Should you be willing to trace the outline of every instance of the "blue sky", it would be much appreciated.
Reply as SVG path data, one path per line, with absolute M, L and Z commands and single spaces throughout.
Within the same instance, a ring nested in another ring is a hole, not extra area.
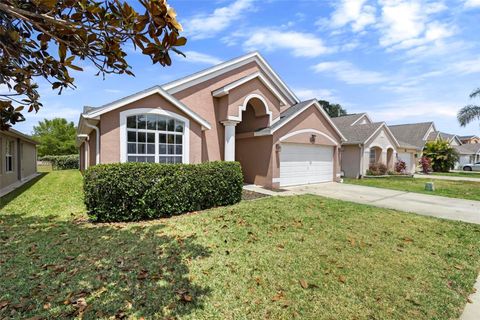
M 301 99 L 318 98 L 342 104 L 349 112 L 368 112 L 375 121 L 385 121 L 391 124 L 427 121 L 435 121 L 438 130 L 459 134 L 480 134 L 480 122 L 461 128 L 456 121 L 456 113 L 463 105 L 476 102 L 468 98 L 473 89 L 480 87 L 480 47 L 478 37 L 478 23 L 480 16 L 480 0 L 437 1 L 403 0 L 281 1 L 230 0 L 216 1 L 170 0 L 169 4 L 175 8 L 189 42 L 183 49 L 188 58 L 174 57 L 173 66 L 165 68 L 152 64 L 146 56 L 129 49 L 129 60 L 137 77 L 121 76 L 94 77 L 95 70 L 87 65 L 84 73 L 75 73 L 78 89 L 65 91 L 60 97 L 41 82 L 41 91 L 44 107 L 37 115 L 27 114 L 27 121 L 15 127 L 29 134 L 33 125 L 43 118 L 63 117 L 76 122 L 83 105 L 98 106 L 154 85 L 167 82 L 254 50 L 259 51 Z

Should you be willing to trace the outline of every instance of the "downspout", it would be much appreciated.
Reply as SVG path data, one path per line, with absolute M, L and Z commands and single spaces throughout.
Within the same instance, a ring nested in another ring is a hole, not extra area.
M 363 173 L 364 161 L 364 146 L 363 144 L 359 144 L 360 152 L 360 167 L 359 174 L 358 178 L 361 178 L 363 176 L 362 171 Z
M 90 124 L 86 121 L 85 120 L 85 125 L 90 128 L 94 129 L 96 133 L 96 147 L 95 145 L 96 153 L 96 159 L 95 164 L 99 164 L 100 162 L 100 151 L 99 147 L 100 143 L 100 133 L 98 127 L 94 125 Z

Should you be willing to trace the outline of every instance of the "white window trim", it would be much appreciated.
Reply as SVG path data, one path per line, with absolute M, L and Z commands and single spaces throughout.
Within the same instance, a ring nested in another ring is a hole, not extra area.
M 6 174 L 11 174 L 15 172 L 15 157 L 14 157 L 16 149 L 15 142 L 16 141 L 7 139 L 6 142 L 6 146 L 4 160 L 5 161 L 4 165 L 4 169 Z M 7 162 L 7 157 L 10 157 L 12 160 L 12 170 L 7 170 L 7 166 L 8 160 Z M 10 143 L 14 144 L 13 145 L 13 152 L 11 155 L 9 152 Z
M 120 162 L 127 162 L 127 126 L 126 128 L 127 117 L 135 115 L 144 114 L 151 114 L 168 116 L 184 122 L 183 148 L 182 163 L 188 164 L 190 159 L 189 153 L 190 145 L 190 134 L 189 123 L 190 121 L 186 118 L 173 112 L 161 109 L 155 108 L 137 108 L 135 109 L 131 109 L 121 112 L 120 113 Z M 158 156 L 157 147 L 158 149 L 157 136 L 156 139 L 156 144 L 155 148 L 156 152 L 156 156 Z

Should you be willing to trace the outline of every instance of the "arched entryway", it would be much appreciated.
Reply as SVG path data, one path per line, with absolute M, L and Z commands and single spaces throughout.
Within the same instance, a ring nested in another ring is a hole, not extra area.
M 259 130 L 270 126 L 271 122 L 271 113 L 267 103 L 263 97 L 258 95 L 250 95 L 245 98 L 244 104 L 239 109 L 239 114 L 236 121 L 231 129 L 226 128 L 229 132 L 231 140 L 228 142 L 233 142 L 233 149 L 231 144 L 228 147 L 226 141 L 226 159 L 234 160 L 240 162 L 246 183 L 254 183 L 261 184 L 260 180 L 264 179 L 267 184 L 267 179 L 270 160 L 272 153 L 271 137 L 259 137 L 255 136 L 255 132 Z M 229 154 L 230 158 L 227 158 L 227 152 L 233 152 Z

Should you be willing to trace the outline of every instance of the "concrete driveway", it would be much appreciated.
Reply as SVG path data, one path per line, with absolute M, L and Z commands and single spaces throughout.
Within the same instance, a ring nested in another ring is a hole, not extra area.
M 424 215 L 453 220 L 457 220 L 471 223 L 480 224 L 480 201 L 476 201 L 459 199 L 428 195 L 416 193 L 377 188 L 339 183 L 325 183 L 285 188 L 287 192 L 281 193 L 282 195 L 305 194 L 313 194 L 348 201 L 380 207 L 415 213 Z

